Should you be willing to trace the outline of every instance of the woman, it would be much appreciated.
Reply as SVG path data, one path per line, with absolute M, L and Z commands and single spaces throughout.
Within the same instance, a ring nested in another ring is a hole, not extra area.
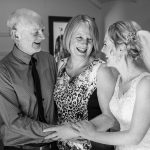
M 89 140 L 106 144 L 117 145 L 116 150 L 149 150 L 150 148 L 150 87 L 150 75 L 145 68 L 143 68 L 138 65 L 139 58 L 141 54 L 141 47 L 138 39 L 137 38 L 136 34 L 139 29 L 134 22 L 129 22 L 119 21 L 110 26 L 105 36 L 105 40 L 104 45 L 102 50 L 105 54 L 107 58 L 107 66 L 113 67 L 117 69 L 120 74 L 117 80 L 114 93 L 109 105 L 110 105 L 110 109 L 113 114 L 119 122 L 121 130 L 117 132 L 106 132 L 108 133 L 101 132 L 97 132 L 93 127 L 90 122 L 87 121 L 78 123 L 72 125 L 78 135 Z
M 105 131 L 109 129 L 114 124 L 114 119 L 110 111 L 108 106 L 111 95 L 112 97 L 113 90 L 115 83 L 115 79 L 110 69 L 106 68 L 101 60 L 95 57 L 99 49 L 99 36 L 98 29 L 94 20 L 94 19 L 86 15 L 80 15 L 73 17 L 67 25 L 64 33 L 63 44 L 64 49 L 70 53 L 70 57 L 67 58 L 60 61 L 58 69 L 59 71 L 57 81 L 54 92 L 54 99 L 56 103 L 58 111 L 58 124 L 62 125 L 44 130 L 45 132 L 50 131 L 55 131 L 54 133 L 49 135 L 46 139 L 51 138 L 54 140 L 60 139 L 58 143 L 59 150 L 95 150 L 99 149 L 108 150 L 112 150 L 114 146 L 109 146 L 102 144 L 97 144 L 93 142 L 86 140 L 76 140 L 73 138 L 77 138 L 77 134 L 70 128 L 70 123 L 74 123 L 79 122 L 83 120 L 89 120 L 97 129 L 100 125 L 99 130 Z M 103 115 L 99 116 L 101 113 L 102 109 Z M 101 106 L 101 110 L 99 106 L 99 102 Z

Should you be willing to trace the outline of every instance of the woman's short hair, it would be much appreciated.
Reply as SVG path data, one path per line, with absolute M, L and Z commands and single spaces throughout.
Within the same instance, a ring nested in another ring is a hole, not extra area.
M 92 54 L 95 54 L 98 50 L 99 52 L 99 35 L 98 28 L 95 22 L 95 19 L 90 17 L 87 15 L 78 15 L 74 17 L 68 22 L 68 23 L 65 29 L 63 37 L 63 47 L 65 51 L 66 49 L 69 53 L 70 46 L 70 42 L 72 37 L 72 35 L 76 29 L 80 24 L 81 23 L 88 23 L 89 25 L 89 27 L 91 34 L 93 42 L 93 47 Z
M 139 26 L 135 21 L 119 21 L 109 26 L 108 30 L 108 34 L 109 36 L 113 41 L 116 47 L 117 47 L 121 44 L 126 44 L 127 48 L 127 52 L 128 56 L 130 56 L 135 59 L 140 56 L 141 52 L 141 48 L 137 39 L 136 32 L 137 34 L 137 31 L 141 30 L 140 24 Z

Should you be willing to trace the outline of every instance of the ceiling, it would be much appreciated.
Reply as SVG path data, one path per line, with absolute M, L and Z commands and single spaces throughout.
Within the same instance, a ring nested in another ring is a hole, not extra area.
M 97 7 L 101 9 L 103 3 L 111 2 L 118 1 L 127 1 L 127 0 L 91 0 L 89 1 L 91 2 Z M 128 0 L 129 1 L 134 2 L 138 1 L 136 0 Z

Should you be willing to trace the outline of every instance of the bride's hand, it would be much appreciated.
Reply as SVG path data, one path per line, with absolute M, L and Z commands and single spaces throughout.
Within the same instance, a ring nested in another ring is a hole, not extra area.
M 72 128 L 76 131 L 78 135 L 85 139 L 92 140 L 92 139 L 94 136 L 96 131 L 96 127 L 90 122 L 86 120 L 84 121 L 78 122 L 74 124 L 72 124 Z

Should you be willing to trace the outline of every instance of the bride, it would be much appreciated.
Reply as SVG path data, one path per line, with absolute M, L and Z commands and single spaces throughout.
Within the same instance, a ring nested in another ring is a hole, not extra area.
M 120 124 L 120 131 L 116 132 L 98 132 L 94 127 L 89 121 L 82 121 L 72 125 L 77 134 L 83 138 L 100 143 L 114 145 L 116 145 L 116 150 L 150 150 L 150 75 L 145 67 L 138 65 L 140 60 L 139 57 L 141 57 L 141 53 L 144 54 L 141 48 L 140 42 L 137 37 L 137 31 L 141 29 L 139 27 L 134 21 L 128 22 L 122 21 L 118 21 L 110 26 L 105 36 L 104 45 L 102 51 L 106 56 L 107 62 L 107 66 L 116 68 L 120 74 L 117 80 L 114 92 L 109 105 L 111 111 L 116 118 Z M 150 32 L 149 35 L 150 38 Z

